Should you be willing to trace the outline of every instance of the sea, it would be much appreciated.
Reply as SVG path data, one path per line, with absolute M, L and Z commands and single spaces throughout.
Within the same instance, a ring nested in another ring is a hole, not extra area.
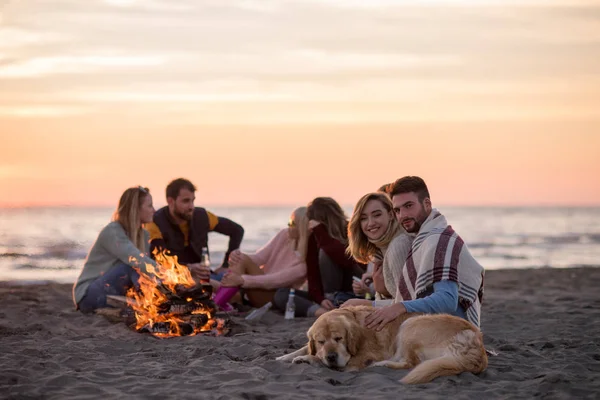
M 600 266 L 600 207 L 438 207 L 462 238 L 479 262 L 487 269 L 542 268 L 568 268 L 582 266 Z M 0 208 L 0 281 L 18 281 L 22 283 L 32 283 L 41 281 L 74 282 L 82 268 L 87 254 L 101 229 L 110 221 L 114 208 L 89 208 L 59 207 L 55 208 Z M 213 207 L 208 209 L 217 215 L 231 219 L 244 227 L 245 234 L 241 249 L 246 252 L 256 251 L 281 229 L 286 227 L 293 207 Z M 213 232 L 209 235 L 212 263 L 220 264 L 228 244 L 228 237 Z M 347 214 L 351 215 L 352 207 L 345 207 Z

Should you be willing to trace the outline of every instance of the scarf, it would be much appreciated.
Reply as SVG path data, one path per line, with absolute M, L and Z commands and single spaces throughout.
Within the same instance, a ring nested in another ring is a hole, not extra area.
M 396 218 L 391 218 L 385 233 L 378 239 L 374 240 L 369 239 L 369 242 L 376 246 L 376 250 L 372 257 L 375 262 L 382 263 L 382 273 L 384 278 L 385 286 L 387 290 L 393 298 L 395 297 L 397 282 L 394 278 L 393 270 L 391 272 L 389 263 L 385 263 L 384 261 L 388 246 L 394 238 L 400 234 L 403 229 L 398 225 Z M 376 293 L 376 299 L 386 299 L 381 293 Z
M 398 296 L 405 301 L 426 297 L 433 292 L 433 284 L 442 280 L 449 280 L 458 283 L 459 304 L 465 311 L 468 320 L 478 327 L 480 326 L 480 315 L 483 292 L 484 269 L 473 257 L 461 238 L 447 222 L 444 216 L 434 208 L 422 226 L 414 240 L 398 283 Z

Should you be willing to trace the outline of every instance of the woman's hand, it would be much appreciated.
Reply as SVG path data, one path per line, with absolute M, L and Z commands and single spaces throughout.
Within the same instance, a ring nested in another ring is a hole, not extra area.
M 221 281 L 221 285 L 227 287 L 239 287 L 243 285 L 244 284 L 244 280 L 242 276 L 234 272 L 229 271 L 226 275 L 224 275 Z
M 385 325 L 392 321 L 401 315 L 407 312 L 405 306 L 401 303 L 396 303 L 385 307 L 382 307 L 377 309 L 365 318 L 365 326 L 370 329 L 374 329 L 377 331 L 381 331 Z
M 235 265 L 239 264 L 243 261 L 243 257 L 244 255 L 239 249 L 235 249 L 237 250 L 232 251 L 229 256 L 229 265 Z
M 363 296 L 368 292 L 370 292 L 369 284 L 372 282 L 372 274 L 370 273 L 363 273 L 362 277 L 360 282 L 354 280 L 352 286 L 354 294 L 359 296 Z
M 371 300 L 359 299 L 349 299 L 342 304 L 340 308 L 346 308 L 352 306 L 372 306 L 372 302 Z
M 321 224 L 321 223 L 315 220 L 309 220 L 308 225 L 308 229 L 312 231 L 315 227 Z
M 374 269 L 372 277 L 375 290 L 377 292 L 388 298 L 392 297 L 391 296 L 386 287 L 384 278 L 383 273 L 383 263 L 380 261 L 374 263 Z
M 358 296 L 364 296 L 369 290 L 369 288 L 365 285 L 364 281 L 353 281 L 352 286 L 354 294 Z
M 322 308 L 323 308 L 327 310 L 331 310 L 335 308 L 334 304 L 328 299 L 324 299 L 320 304 Z

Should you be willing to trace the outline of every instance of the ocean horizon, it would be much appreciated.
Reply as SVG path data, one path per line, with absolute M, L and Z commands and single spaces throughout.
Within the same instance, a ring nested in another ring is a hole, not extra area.
M 487 269 L 544 268 L 566 268 L 584 266 L 600 266 L 600 206 L 483 206 L 443 206 L 437 207 L 447 218 L 450 224 L 461 236 L 478 261 Z M 114 207 L 96 206 L 91 207 L 77 206 L 23 207 L 0 207 L 0 281 L 36 282 L 41 281 L 74 282 L 82 267 L 86 256 L 101 229 L 110 221 Z M 212 212 L 240 223 L 245 228 L 245 235 L 241 247 L 242 251 L 253 252 L 262 246 L 281 229 L 285 228 L 291 212 L 295 207 L 282 205 L 272 206 L 203 206 Z M 221 264 L 227 245 L 227 238 L 217 233 L 210 233 L 209 240 L 213 264 Z M 352 211 L 352 206 L 345 205 L 344 209 L 349 216 Z

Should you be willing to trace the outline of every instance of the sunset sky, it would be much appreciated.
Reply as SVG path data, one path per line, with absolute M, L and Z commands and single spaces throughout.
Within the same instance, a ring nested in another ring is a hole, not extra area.
M 165 204 L 164 188 L 172 178 L 187 177 L 198 186 L 197 205 L 300 205 L 321 194 L 351 206 L 363 194 L 404 175 L 421 175 L 429 185 L 434 205 L 600 205 L 600 0 L 53 0 L 0 0 L 0 206 L 76 205 L 114 206 L 125 187 L 141 184 L 151 188 L 157 205 Z

